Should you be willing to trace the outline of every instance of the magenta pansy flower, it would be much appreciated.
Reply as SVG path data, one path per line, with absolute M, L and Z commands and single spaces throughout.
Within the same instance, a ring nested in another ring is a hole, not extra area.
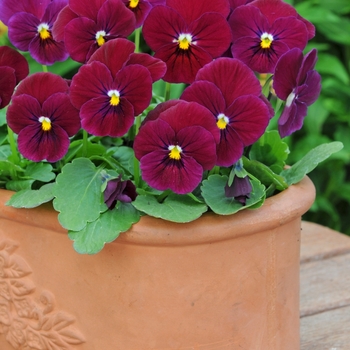
M 107 136 L 116 137 L 123 136 L 134 123 L 134 117 L 141 113 L 148 107 L 152 97 L 152 77 L 149 71 L 145 66 L 138 64 L 127 64 L 129 57 L 133 56 L 134 44 L 126 39 L 119 38 L 108 42 L 104 45 L 92 56 L 88 63 L 81 67 L 78 72 L 73 78 L 71 84 L 71 90 L 70 94 L 73 105 L 80 110 L 80 116 L 83 128 L 90 133 L 97 136 Z
M 0 108 L 3 108 L 9 104 L 14 90 L 17 84 L 29 74 L 29 68 L 27 60 L 17 51 L 7 46 L 1 46 L 0 49 Z
M 38 3 L 27 2 L 19 2 L 12 7 L 13 1 L 9 1 L 5 0 L 2 5 L 5 10 L 5 17 L 8 27 L 8 35 L 11 42 L 15 47 L 22 51 L 28 51 L 35 60 L 44 65 L 51 65 L 57 61 L 63 61 L 67 59 L 68 55 L 63 42 L 56 39 L 52 32 L 53 25 L 61 9 L 65 7 L 67 2 L 66 0 L 43 1 Z M 12 15 L 10 10 L 13 10 Z
M 136 199 L 137 195 L 136 188 L 134 184 L 131 180 L 122 180 L 121 174 L 118 178 L 107 181 L 107 185 L 103 195 L 104 195 L 104 201 L 110 211 L 116 207 L 118 201 L 125 203 L 130 203 Z
M 143 35 L 148 45 L 155 53 L 155 57 L 164 61 L 167 65 L 167 71 L 163 79 L 168 82 L 177 83 L 189 83 L 193 82 L 196 74 L 199 69 L 216 58 L 222 55 L 228 48 L 231 42 L 231 36 L 229 27 L 226 19 L 230 10 L 227 0 L 207 1 L 178 1 L 168 0 L 165 6 L 157 6 L 152 9 L 146 19 L 143 26 Z
M 79 0 L 69 0 L 69 6 L 63 10 L 58 18 L 53 30 L 57 37 L 64 40 L 67 49 L 72 59 L 78 62 L 83 63 L 87 62 L 93 53 L 107 41 L 120 37 L 126 37 L 134 31 L 135 27 L 135 16 L 125 5 L 121 0 L 92 0 L 87 3 Z
M 247 66 L 237 59 L 224 58 L 220 58 L 200 69 L 197 75 L 195 82 L 185 89 L 180 99 L 188 101 L 194 101 L 206 107 L 212 114 L 212 118 L 215 123 L 220 134 L 220 141 L 217 147 L 217 160 L 216 164 L 220 166 L 231 166 L 242 156 L 244 147 L 252 144 L 259 139 L 265 131 L 270 119 L 270 112 L 266 101 L 261 98 L 261 88 L 258 80 L 253 73 Z
M 314 70 L 317 59 L 317 51 L 314 49 L 304 56 L 301 50 L 295 48 L 281 56 L 276 66 L 274 77 L 273 86 L 276 93 L 277 97 L 286 102 L 285 107 L 279 119 L 278 124 L 279 132 L 282 137 L 288 136 L 295 131 L 301 129 L 304 119 L 307 114 L 307 107 L 315 102 L 320 94 L 321 86 L 321 78 L 318 72 Z
M 216 164 L 216 140 L 218 136 L 218 131 L 210 112 L 202 106 L 194 102 L 174 101 L 164 106 L 160 105 L 154 110 L 152 118 L 144 123 L 134 141 L 134 149 L 136 158 L 140 160 L 140 167 L 143 179 L 152 187 L 159 190 L 169 189 L 178 194 L 183 194 L 191 192 L 197 187 L 202 179 L 203 171 L 211 169 Z
M 258 0 L 243 6 L 237 7 L 230 16 L 229 21 L 232 30 L 233 44 L 231 49 L 233 57 L 240 59 L 253 70 L 262 73 L 273 73 L 276 64 L 279 57 L 289 50 L 295 47 L 303 50 L 307 44 L 309 33 L 306 23 L 297 17 L 295 10 L 291 15 L 289 6 L 285 7 L 278 7 L 279 1 L 269 2 Z M 275 4 L 280 11 L 276 12 L 272 4 Z M 259 7 L 254 5 L 259 4 Z
M 9 126 L 14 132 L 18 134 L 18 149 L 23 156 L 33 161 L 39 161 L 46 160 L 49 162 L 55 162 L 61 159 L 67 153 L 70 142 L 69 138 L 77 133 L 80 128 L 80 122 L 78 110 L 71 104 L 68 93 L 68 83 L 61 77 L 51 73 L 36 73 L 24 79 L 18 87 L 15 93 L 7 112 L 7 122 Z

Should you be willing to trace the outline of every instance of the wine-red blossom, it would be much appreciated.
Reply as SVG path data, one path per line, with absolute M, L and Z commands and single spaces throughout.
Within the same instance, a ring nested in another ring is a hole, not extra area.
M 206 107 L 212 113 L 212 117 L 220 134 L 220 141 L 217 147 L 217 160 L 216 164 L 220 166 L 231 166 L 242 156 L 244 148 L 258 140 L 265 131 L 271 117 L 267 102 L 261 98 L 261 86 L 254 74 L 247 66 L 237 59 L 224 58 L 220 58 L 215 61 L 205 66 L 198 72 L 195 82 L 185 89 L 180 98 L 189 101 L 194 101 Z
M 88 64 L 83 65 L 75 75 L 72 80 L 70 88 L 71 101 L 75 107 L 80 109 L 80 116 L 83 128 L 90 133 L 97 136 L 107 136 L 116 137 L 123 136 L 134 123 L 134 117 L 141 113 L 148 107 L 152 97 L 152 78 L 150 72 L 146 67 L 139 64 L 126 64 L 129 58 L 133 54 L 134 48 L 134 44 L 127 40 L 121 38 L 110 41 L 101 47 L 91 58 Z
M 118 201 L 125 203 L 130 203 L 136 199 L 137 195 L 135 186 L 131 180 L 127 180 L 123 181 L 121 174 L 118 178 L 114 179 L 108 181 L 106 188 L 104 192 L 104 201 L 110 211 L 116 206 Z
M 66 5 L 67 0 L 54 0 L 50 2 L 44 1 L 35 4 L 30 2 L 26 4 L 22 1 L 21 12 L 13 12 L 12 16 L 8 10 L 5 17 L 8 17 L 8 35 L 11 42 L 17 49 L 24 51 L 28 51 L 35 60 L 44 65 L 51 65 L 57 61 L 63 61 L 67 59 L 68 55 L 63 42 L 56 39 L 52 32 L 53 25 L 59 13 Z M 14 2 L 5 0 L 3 5 L 9 10 L 11 7 L 8 3 L 14 4 Z M 15 4 L 13 8 L 17 7 Z
M 226 18 L 230 9 L 226 0 L 214 1 L 171 1 L 167 0 L 167 6 L 157 6 L 152 9 L 146 19 L 143 26 L 143 35 L 148 45 L 155 53 L 155 57 L 164 61 L 167 65 L 167 71 L 163 78 L 166 82 L 181 83 L 189 83 L 193 82 L 196 74 L 199 69 L 216 58 L 222 55 L 228 48 L 231 42 L 231 36 L 229 27 Z
M 248 176 L 243 177 L 239 177 L 235 175 L 232 183 L 229 187 L 228 182 L 225 186 L 225 196 L 229 198 L 231 198 L 232 197 L 243 205 L 246 205 L 246 200 L 249 199 L 252 191 L 252 186 Z
M 65 80 L 61 77 L 51 73 L 36 73 L 22 80 L 12 99 L 12 102 L 7 111 L 7 122 L 9 126 L 14 132 L 18 134 L 18 149 L 23 156 L 33 161 L 39 161 L 46 160 L 50 162 L 55 162 L 61 159 L 67 153 L 70 142 L 69 138 L 77 133 L 80 128 L 80 121 L 78 111 L 71 103 L 68 94 L 68 85 Z
M 290 15 L 288 12 L 280 11 L 277 17 L 264 13 L 265 5 L 270 8 L 272 3 L 265 1 L 255 1 L 246 5 L 237 7 L 230 16 L 229 21 L 232 30 L 233 44 L 231 49 L 233 57 L 240 59 L 253 70 L 262 73 L 272 73 L 279 57 L 289 50 L 295 47 L 300 49 L 304 49 L 307 43 L 309 34 L 308 29 L 305 23 L 295 15 Z M 254 6 L 255 2 L 262 3 L 260 7 Z M 279 4 L 279 0 L 273 1 Z
M 83 63 L 87 62 L 93 53 L 105 43 L 110 40 L 120 37 L 126 37 L 130 35 L 135 28 L 135 17 L 132 11 L 128 10 L 122 0 L 92 0 L 88 2 L 84 2 L 80 0 L 69 0 L 69 6 L 62 11 L 52 31 L 60 38 L 64 38 L 66 48 L 72 59 L 78 62 Z
M 0 49 L 0 108 L 3 108 L 9 104 L 12 95 L 15 88 L 17 84 L 29 74 L 29 68 L 28 64 L 26 60 L 20 53 L 13 49 L 7 46 L 1 46 Z
M 278 121 L 278 127 L 281 138 L 289 135 L 302 127 L 304 118 L 307 114 L 307 107 L 315 102 L 319 95 L 321 88 L 321 78 L 318 72 L 314 70 L 317 59 L 317 51 L 314 49 L 304 56 L 300 49 L 295 48 L 281 56 L 277 63 L 274 78 L 273 86 L 277 96 L 286 102 L 284 109 Z
M 183 194 L 191 192 L 196 188 L 202 179 L 203 171 L 211 169 L 216 164 L 216 141 L 218 134 L 211 113 L 205 108 L 194 102 L 176 101 L 178 102 L 166 105 L 170 108 L 159 108 L 156 115 L 144 123 L 134 141 L 134 149 L 136 158 L 140 160 L 140 168 L 142 172 L 142 178 L 152 187 L 159 190 L 169 189 L 178 194 Z

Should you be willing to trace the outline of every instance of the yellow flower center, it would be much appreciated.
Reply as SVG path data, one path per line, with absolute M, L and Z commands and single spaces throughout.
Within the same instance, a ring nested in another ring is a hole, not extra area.
M 129 7 L 132 8 L 136 8 L 138 6 L 139 0 L 130 0 L 129 3 Z
M 99 31 L 98 31 L 95 36 L 96 41 L 98 45 L 98 46 L 102 46 L 105 43 L 106 39 L 105 41 L 106 32 L 103 30 Z
M 117 106 L 119 104 L 120 100 L 120 94 L 118 90 L 110 90 L 108 93 L 109 98 L 110 96 L 110 105 L 115 106 Z
M 50 33 L 48 24 L 44 23 L 42 23 L 38 26 L 37 30 L 41 39 L 44 40 L 51 38 L 51 33 Z
M 217 125 L 219 129 L 224 130 L 226 127 L 228 123 L 229 125 L 229 118 L 228 118 L 222 113 L 220 113 L 217 117 L 217 121 L 216 125 Z
M 169 156 L 171 159 L 180 160 L 181 158 L 181 154 L 182 150 L 180 146 L 176 145 L 172 145 L 168 147 L 169 152 Z
M 39 118 L 39 122 L 43 125 L 41 125 L 43 131 L 47 131 L 51 130 L 51 120 L 49 118 L 42 116 Z
M 265 32 L 265 33 L 262 34 L 260 40 L 261 38 L 261 40 L 260 44 L 261 48 L 266 49 L 270 48 L 272 43 L 274 39 L 272 35 Z
M 189 34 L 180 34 L 178 38 L 178 40 L 174 40 L 179 43 L 179 48 L 184 50 L 188 50 L 190 46 L 192 43 L 192 36 Z

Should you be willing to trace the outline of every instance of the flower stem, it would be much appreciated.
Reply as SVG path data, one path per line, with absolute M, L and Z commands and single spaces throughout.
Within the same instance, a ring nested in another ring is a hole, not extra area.
M 140 168 L 138 159 L 134 156 L 134 183 L 136 187 L 138 187 L 140 179 Z M 135 128 L 135 137 L 138 133 L 139 129 L 141 125 L 141 117 L 140 115 L 136 117 Z
M 166 101 L 170 100 L 171 84 L 169 82 L 165 82 L 165 94 L 164 101 Z
M 48 72 L 48 69 L 46 65 L 42 65 L 43 72 Z
M 88 151 L 88 134 L 83 128 L 83 144 L 82 155 L 83 157 L 87 157 Z
M 140 51 L 140 39 L 141 31 L 140 27 L 135 30 L 135 40 L 134 38 L 135 44 L 135 53 L 141 52 Z

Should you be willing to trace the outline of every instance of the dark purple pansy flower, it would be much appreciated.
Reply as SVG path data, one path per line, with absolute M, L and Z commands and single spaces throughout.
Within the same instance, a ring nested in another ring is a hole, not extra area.
M 283 8 L 286 11 L 279 11 L 277 17 L 273 16 L 265 15 L 265 6 L 270 10 L 271 2 L 263 1 L 255 1 L 247 5 L 236 8 L 230 16 L 229 21 L 232 30 L 233 44 L 231 49 L 233 57 L 238 58 L 248 65 L 251 69 L 260 73 L 271 73 L 273 72 L 278 59 L 282 54 L 295 47 L 304 49 L 307 43 L 309 34 L 306 24 L 295 16 L 289 14 L 289 7 Z M 279 0 L 272 2 L 278 4 Z M 259 3 L 259 7 L 253 5 Z
M 141 113 L 148 107 L 152 97 L 152 78 L 150 72 L 146 67 L 139 64 L 126 64 L 129 58 L 133 54 L 134 48 L 134 44 L 126 39 L 119 38 L 108 42 L 104 45 L 91 58 L 88 64 L 82 66 L 72 80 L 70 88 L 70 94 L 73 105 L 80 110 L 80 116 L 83 128 L 90 133 L 97 136 L 107 136 L 116 137 L 123 136 L 134 123 L 134 117 Z
M 231 186 L 228 185 L 228 182 L 225 186 L 225 196 L 229 198 L 233 198 L 232 197 L 243 205 L 246 205 L 246 200 L 250 198 L 250 195 L 252 191 L 252 186 L 248 176 L 242 177 L 234 176 Z
M 216 140 L 218 136 L 218 131 L 210 112 L 202 106 L 194 102 L 177 101 L 177 103 L 173 102 L 164 107 L 160 106 L 151 119 L 144 123 L 135 139 L 134 148 L 136 158 L 140 160 L 140 167 L 143 179 L 152 187 L 161 191 L 169 189 L 178 194 L 183 194 L 191 192 L 196 188 L 202 179 L 203 171 L 211 169 L 216 164 Z
M 192 83 L 198 70 L 206 64 L 223 54 L 228 48 L 231 42 L 231 36 L 228 24 L 226 18 L 230 11 L 227 0 L 206 1 L 168 0 L 166 6 L 157 6 L 152 9 L 146 19 L 143 26 L 143 35 L 148 45 L 155 53 L 155 57 L 167 63 L 167 71 L 163 79 L 168 82 L 177 83 Z M 220 38 L 219 42 L 216 38 Z
M 314 70 L 317 59 L 317 51 L 315 48 L 304 57 L 301 50 L 295 48 L 281 56 L 277 63 L 274 76 L 273 87 L 276 93 L 277 97 L 286 102 L 285 107 L 278 121 L 279 132 L 282 138 L 289 135 L 302 127 L 304 118 L 307 114 L 307 107 L 316 101 L 319 95 L 321 88 L 321 78 L 318 72 Z
M 219 58 L 198 71 L 195 82 L 185 89 L 180 99 L 188 101 L 194 101 L 206 107 L 212 113 L 212 117 L 220 134 L 220 141 L 217 147 L 217 160 L 216 164 L 220 166 L 230 166 L 236 162 L 242 155 L 245 147 L 254 143 L 265 131 L 271 117 L 267 102 L 261 98 L 261 87 L 259 81 L 251 70 L 247 66 L 237 59 L 223 58 Z
M 160 0 L 156 1 L 148 0 L 123 0 L 124 3 L 127 7 L 130 10 L 134 13 L 136 21 L 135 27 L 137 28 L 141 26 L 143 23 L 148 14 L 152 8 L 153 7 L 157 5 L 165 5 L 166 1 L 167 0 Z
M 123 182 L 121 174 L 118 178 L 111 180 L 107 182 L 107 186 L 104 192 L 104 201 L 107 206 L 109 210 L 112 210 L 116 205 L 118 201 L 125 203 L 130 203 L 136 199 L 137 195 L 135 186 L 132 181 L 128 180 L 124 181 Z
M 29 74 L 29 68 L 27 60 L 19 53 L 15 50 L 7 46 L 1 46 L 0 49 L 0 108 L 3 108 L 9 104 L 12 95 L 15 88 L 17 84 Z
M 74 108 L 70 101 L 68 94 L 68 85 L 62 77 L 51 73 L 35 73 L 22 81 L 15 92 L 7 112 L 7 122 L 9 126 L 14 132 L 18 134 L 18 149 L 23 156 L 33 161 L 39 161 L 46 160 L 50 162 L 55 162 L 62 158 L 67 152 L 70 143 L 69 138 L 78 132 L 80 128 L 80 122 L 78 110 Z
M 245 5 L 253 1 L 254 0 L 229 0 L 229 4 L 232 11 L 233 10 L 237 7 L 243 5 Z
M 23 7 L 22 12 L 16 12 L 8 19 L 8 35 L 11 42 L 17 49 L 24 51 L 28 51 L 35 60 L 44 65 L 51 65 L 57 61 L 63 61 L 67 59 L 68 55 L 63 42 L 56 40 L 52 33 L 52 27 L 61 9 L 65 7 L 67 2 L 66 0 L 54 0 L 50 2 L 44 1 L 35 4 L 29 3 Z M 25 8 L 30 12 L 24 12 Z M 5 4 L 10 1 L 4 1 Z
M 87 2 L 83 2 L 80 0 L 69 0 L 69 8 L 65 8 L 61 13 L 52 31 L 60 38 L 64 37 L 66 48 L 73 60 L 83 63 L 87 62 L 93 53 L 107 41 L 120 37 L 126 37 L 134 31 L 135 27 L 135 17 L 132 11 L 128 10 L 122 0 L 94 0 Z

